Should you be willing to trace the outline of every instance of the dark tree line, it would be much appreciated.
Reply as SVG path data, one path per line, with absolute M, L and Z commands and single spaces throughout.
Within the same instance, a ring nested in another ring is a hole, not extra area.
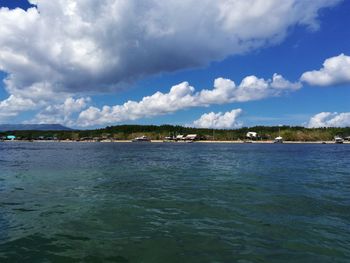
M 41 139 L 78 140 L 84 138 L 99 138 L 120 140 L 131 139 L 138 136 L 145 135 L 153 139 L 162 139 L 167 136 L 174 136 L 182 134 L 198 134 L 204 140 L 232 140 L 245 139 L 247 131 L 253 131 L 258 133 L 261 140 L 270 140 L 280 135 L 286 140 L 297 141 L 308 141 L 331 140 L 336 136 L 340 136 L 345 137 L 350 136 L 350 127 L 342 128 L 307 128 L 299 126 L 265 126 L 245 127 L 237 129 L 208 129 L 188 127 L 168 125 L 120 125 L 116 126 L 109 126 L 100 129 L 86 130 L 56 131 L 14 131 L 0 132 L 0 137 L 14 134 L 17 138 L 30 140 Z

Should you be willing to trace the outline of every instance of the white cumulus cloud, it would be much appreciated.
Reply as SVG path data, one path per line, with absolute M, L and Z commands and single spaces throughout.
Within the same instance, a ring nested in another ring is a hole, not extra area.
M 229 79 L 219 78 L 215 80 L 213 89 L 206 89 L 196 92 L 194 87 L 190 86 L 188 82 L 181 83 L 172 87 L 168 93 L 157 92 L 153 95 L 144 97 L 141 101 L 129 101 L 121 105 L 109 106 L 105 106 L 101 109 L 94 107 L 90 107 L 80 113 L 77 124 L 81 126 L 89 126 L 111 124 L 123 121 L 140 119 L 141 118 L 161 115 L 192 107 L 199 107 L 208 106 L 214 104 L 223 104 L 235 102 L 240 102 L 263 99 L 264 98 L 281 95 L 286 92 L 296 90 L 301 87 L 300 83 L 292 83 L 286 80 L 280 75 L 274 74 L 272 79 L 267 80 L 253 76 L 249 76 L 243 79 L 240 85 L 237 86 L 233 81 Z
M 145 0 L 141 2 L 136 0 L 62 0 L 56 1 L 30 0 L 36 7 L 27 10 L 0 8 L 0 70 L 9 74 L 7 82 L 15 89 L 29 89 L 33 86 L 48 82 L 55 91 L 98 91 L 117 87 L 146 75 L 192 67 L 203 66 L 214 60 L 220 60 L 230 55 L 239 54 L 264 46 L 274 44 L 283 40 L 291 26 L 302 25 L 314 29 L 318 27 L 317 21 L 319 9 L 336 5 L 340 0 L 301 1 L 297 0 L 201 0 L 170 0 L 166 1 L 154 0 Z
M 310 128 L 331 127 L 350 127 L 350 112 L 345 113 L 329 112 L 321 112 L 311 117 L 307 126 Z
M 327 86 L 343 84 L 350 83 L 350 56 L 345 55 L 341 54 L 338 56 L 332 57 L 325 60 L 323 64 L 323 67 L 319 70 L 310 71 L 306 72 L 301 76 L 301 80 L 311 85 L 320 86 Z
M 2 118 L 11 117 L 24 111 L 59 103 L 70 97 L 76 97 L 123 88 L 136 79 L 163 72 L 172 72 L 180 69 L 204 66 L 213 61 L 219 61 L 231 55 L 246 53 L 252 50 L 281 42 L 285 37 L 292 26 L 301 25 L 314 30 L 318 28 L 318 14 L 320 10 L 338 4 L 342 0 L 324 0 L 312 1 L 290 0 L 201 0 L 170 0 L 166 1 L 154 0 L 101 0 L 97 1 L 89 0 L 28 0 L 36 6 L 27 10 L 0 8 L 0 71 L 7 73 L 4 83 L 9 97 L 1 102 L 2 107 L 10 105 L 11 110 L 1 111 Z M 257 98 L 266 96 L 259 92 L 263 83 L 258 79 L 248 78 L 246 81 L 251 90 L 246 89 L 239 95 L 235 93 L 238 101 L 244 101 L 256 94 Z M 222 90 L 206 93 L 215 100 L 223 102 L 222 92 L 233 92 L 228 86 L 226 91 Z M 107 106 L 103 111 L 114 116 L 116 108 Z M 89 112 L 98 114 L 96 109 L 90 107 Z M 282 90 L 284 84 L 280 82 L 278 87 Z M 134 108 L 132 101 L 127 107 Z M 132 112 L 136 117 L 143 114 Z M 202 99 L 208 103 L 210 99 Z
M 84 98 L 80 98 L 76 99 L 69 97 L 62 104 L 58 104 L 50 105 L 46 107 L 38 113 L 36 115 L 33 120 L 27 121 L 27 123 L 50 124 L 62 124 L 70 126 L 74 126 L 75 122 L 73 114 L 79 113 L 80 112 L 87 107 L 90 101 L 90 97 Z
M 228 112 L 222 113 L 223 112 L 216 113 L 212 112 L 203 114 L 199 119 L 193 122 L 193 126 L 195 127 L 202 128 L 210 128 L 223 129 L 238 128 L 242 126 L 242 123 L 237 120 L 237 119 L 242 113 L 242 109 L 235 109 L 233 110 Z
M 6 99 L 0 102 L 0 121 L 8 119 L 9 117 L 13 117 L 17 116 L 19 112 L 24 111 L 32 110 L 37 108 L 37 106 L 32 100 L 12 95 L 11 95 Z

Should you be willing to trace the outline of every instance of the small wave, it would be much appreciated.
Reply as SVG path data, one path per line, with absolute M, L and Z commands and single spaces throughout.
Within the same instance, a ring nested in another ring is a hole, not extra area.
M 11 202 L 0 202 L 0 206 L 13 206 L 22 205 L 25 203 Z
M 75 241 L 90 241 L 91 239 L 87 237 L 79 236 L 74 236 L 66 234 L 56 234 L 57 237 L 60 237 Z
M 33 212 L 38 210 L 23 208 L 15 208 L 11 210 L 14 210 L 12 211 L 26 212 Z

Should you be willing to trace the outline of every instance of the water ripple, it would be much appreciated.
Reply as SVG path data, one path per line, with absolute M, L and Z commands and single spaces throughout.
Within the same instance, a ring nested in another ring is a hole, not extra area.
M 350 257 L 350 174 L 348 160 L 350 149 L 347 145 L 301 145 L 167 144 L 89 144 L 37 143 L 26 144 L 13 143 L 2 145 L 0 190 L 0 262 L 346 262 Z

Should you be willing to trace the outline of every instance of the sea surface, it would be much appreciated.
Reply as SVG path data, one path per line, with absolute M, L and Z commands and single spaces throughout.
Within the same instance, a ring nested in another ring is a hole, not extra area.
M 155 263 L 194 262 L 350 262 L 350 145 L 277 144 L 125 143 L 11 143 L 0 143 L 0 262 L 150 262 Z

